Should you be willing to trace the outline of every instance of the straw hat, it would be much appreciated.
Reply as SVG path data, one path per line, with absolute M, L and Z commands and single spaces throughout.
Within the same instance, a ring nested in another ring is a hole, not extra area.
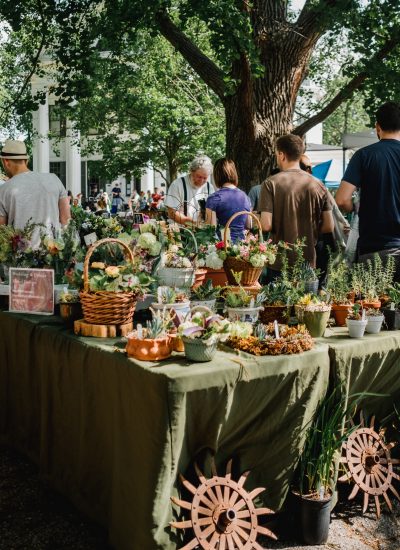
M 28 160 L 29 158 L 27 154 L 26 146 L 24 142 L 20 141 L 7 139 L 4 145 L 0 154 L 0 158 L 8 159 L 13 160 Z

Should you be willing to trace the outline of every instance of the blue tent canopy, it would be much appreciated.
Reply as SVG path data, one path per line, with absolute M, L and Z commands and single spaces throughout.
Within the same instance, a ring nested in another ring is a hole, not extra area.
M 332 160 L 327 161 L 316 165 L 312 168 L 312 175 L 323 182 L 325 182 L 328 173 L 332 163 Z

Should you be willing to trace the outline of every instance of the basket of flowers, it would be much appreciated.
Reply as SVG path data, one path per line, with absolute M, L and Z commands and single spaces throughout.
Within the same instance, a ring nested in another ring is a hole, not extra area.
M 226 257 L 223 264 L 229 285 L 237 285 L 234 273 L 242 272 L 242 284 L 246 286 L 254 285 L 258 280 L 263 270 L 264 266 L 275 261 L 277 250 L 277 246 L 272 244 L 271 241 L 263 242 L 262 228 L 260 221 L 256 215 L 250 212 L 244 211 L 240 211 L 231 216 L 226 225 L 225 229 L 228 229 L 233 220 L 238 216 L 246 214 L 252 217 L 255 221 L 259 231 L 258 238 L 250 233 L 244 240 L 228 246 L 228 231 L 224 231 L 224 245 Z
M 133 253 L 128 246 L 119 239 L 107 238 L 98 241 L 89 248 L 85 258 L 83 270 L 83 289 L 80 293 L 80 297 L 85 321 L 92 324 L 113 325 L 122 325 L 132 322 L 137 297 L 139 293 L 139 286 L 141 282 L 138 276 L 133 273 L 134 261 Z M 114 242 L 123 249 L 126 265 L 108 265 L 103 262 L 90 262 L 93 252 L 100 247 Z M 89 266 L 93 272 L 89 278 Z

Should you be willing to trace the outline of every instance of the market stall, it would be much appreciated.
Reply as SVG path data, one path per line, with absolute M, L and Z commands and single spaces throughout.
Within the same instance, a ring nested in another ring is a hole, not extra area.
M 175 356 L 167 362 L 154 364 L 127 359 L 124 354 L 115 351 L 115 343 L 119 341 L 77 337 L 66 331 L 58 318 L 18 315 L 2 312 L 0 316 L 0 332 L 2 339 L 0 350 L 0 412 L 2 441 L 20 449 L 39 464 L 42 474 L 82 510 L 108 527 L 112 544 L 119 549 L 177 548 L 168 524 L 174 516 L 170 496 L 178 492 L 177 473 L 185 473 L 196 457 L 201 464 L 214 452 L 218 466 L 233 458 L 236 471 L 251 470 L 247 487 L 266 486 L 265 503 L 276 510 L 281 506 L 288 489 L 294 466 L 301 451 L 305 426 L 311 419 L 320 400 L 327 391 L 329 372 L 328 347 L 322 344 L 303 355 L 258 358 L 219 351 L 213 363 L 190 364 L 181 356 Z

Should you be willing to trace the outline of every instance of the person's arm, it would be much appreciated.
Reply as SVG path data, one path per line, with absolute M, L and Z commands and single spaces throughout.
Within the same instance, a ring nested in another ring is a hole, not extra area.
M 273 186 L 272 181 L 268 180 L 261 185 L 258 208 L 259 207 L 261 214 L 261 224 L 263 232 L 269 232 L 272 230 L 273 216 Z
M 168 215 L 169 218 L 179 224 L 192 223 L 193 219 L 188 216 L 185 216 L 183 212 L 178 211 L 170 207 L 167 207 Z
M 331 210 L 326 210 L 322 212 L 322 219 L 320 229 L 320 233 L 333 233 L 334 229 L 334 222 L 332 212 Z
M 271 212 L 267 212 L 263 211 L 265 212 L 261 212 L 261 222 L 262 230 L 265 232 L 270 232 L 272 229 L 272 214 Z
M 6 225 L 7 223 L 7 217 L 1 216 L 0 217 L 0 225 Z
M 353 194 L 357 189 L 356 186 L 344 180 L 342 180 L 339 187 L 335 197 L 336 203 L 339 208 L 346 212 L 351 212 L 353 209 L 353 202 L 352 198 Z
M 70 211 L 70 207 L 68 199 L 68 197 L 66 197 L 60 199 L 58 204 L 59 208 L 59 220 L 61 225 L 66 225 L 71 217 Z

